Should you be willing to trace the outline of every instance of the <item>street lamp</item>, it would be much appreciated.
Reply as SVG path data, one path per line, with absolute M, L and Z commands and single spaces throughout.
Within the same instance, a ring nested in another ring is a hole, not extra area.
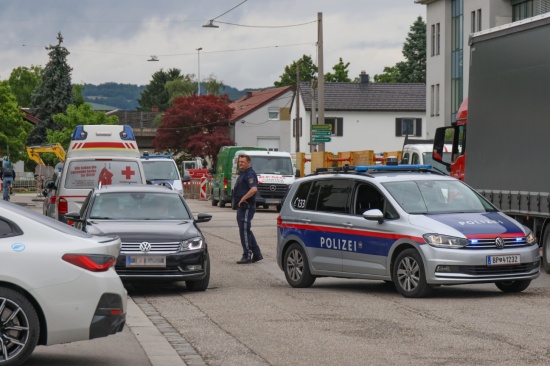
M 200 96 L 201 92 L 200 77 L 200 52 L 202 49 L 202 47 L 200 47 L 196 49 L 198 53 L 198 94 L 196 95 Z

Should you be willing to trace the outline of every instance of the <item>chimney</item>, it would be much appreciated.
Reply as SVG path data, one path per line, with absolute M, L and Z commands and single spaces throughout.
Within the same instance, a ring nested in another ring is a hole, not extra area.
M 360 76 L 359 74 L 361 84 L 365 84 L 369 83 L 369 76 L 365 71 L 361 71 Z
M 252 91 L 247 91 L 246 94 L 246 98 L 244 99 L 247 99 L 251 97 L 252 97 Z

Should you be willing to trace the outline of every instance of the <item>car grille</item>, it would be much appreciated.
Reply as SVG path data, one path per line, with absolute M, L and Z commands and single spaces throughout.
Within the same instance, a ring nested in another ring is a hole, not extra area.
M 180 246 L 180 242 L 164 242 L 160 243 L 154 242 L 150 242 L 151 249 L 147 252 L 152 253 L 173 253 L 177 252 Z M 122 242 L 121 253 L 142 253 L 144 252 L 140 249 L 140 245 L 144 242 Z
M 526 237 L 508 238 L 503 238 L 504 244 L 504 248 L 497 248 L 496 243 L 495 238 L 483 239 L 469 239 L 469 244 L 464 248 L 471 249 L 505 249 L 518 248 L 522 247 L 529 246 L 526 241 Z
M 284 184 L 271 184 L 265 183 L 267 184 L 261 184 L 258 186 L 258 190 L 260 194 L 263 198 L 284 198 L 287 193 L 288 189 L 289 186 Z
M 536 261 L 538 262 L 525 263 L 514 265 L 487 266 L 458 266 L 457 272 L 470 275 L 506 275 L 526 273 L 538 268 L 540 262 Z

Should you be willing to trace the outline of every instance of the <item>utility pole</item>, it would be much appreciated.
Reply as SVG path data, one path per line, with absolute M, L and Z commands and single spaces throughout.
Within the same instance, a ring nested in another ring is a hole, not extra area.
M 324 111 L 324 78 L 323 55 L 323 33 L 322 14 L 320 11 L 318 14 L 318 118 L 316 122 L 318 124 L 325 124 Z M 325 143 L 318 143 L 318 151 L 325 151 Z
M 295 150 L 297 153 L 300 152 L 300 114 L 299 110 L 300 106 L 300 90 L 299 83 L 300 79 L 299 72 L 299 67 L 300 65 L 299 60 L 296 63 L 296 85 L 295 89 L 296 107 L 295 133 L 295 143 L 296 145 Z

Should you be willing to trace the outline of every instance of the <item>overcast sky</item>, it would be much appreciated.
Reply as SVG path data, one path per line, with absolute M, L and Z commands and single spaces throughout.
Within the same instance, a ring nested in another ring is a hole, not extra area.
M 239 89 L 269 87 L 281 76 L 285 66 L 307 54 L 317 63 L 317 13 L 322 12 L 325 73 L 331 70 L 341 56 L 345 62 L 350 62 L 349 75 L 352 79 L 363 70 L 372 76 L 381 73 L 385 66 L 392 66 L 403 60 L 402 47 L 412 24 L 419 15 L 425 20 L 426 9 L 412 0 L 246 0 L 175 0 L 0 0 L 0 80 L 6 80 L 13 69 L 19 66 L 46 65 L 49 59 L 45 46 L 57 44 L 57 33 L 61 32 L 64 39 L 63 45 L 69 50 L 68 62 L 72 69 L 72 82 L 97 84 L 111 82 L 145 85 L 150 81 L 153 73 L 161 69 L 179 68 L 185 74 L 197 74 L 199 70 L 198 48 L 202 47 L 200 54 L 200 75 L 202 80 L 210 74 L 225 84 Z M 202 28 L 211 18 L 219 28 Z M 159 62 L 147 62 L 152 56 L 157 56 Z

